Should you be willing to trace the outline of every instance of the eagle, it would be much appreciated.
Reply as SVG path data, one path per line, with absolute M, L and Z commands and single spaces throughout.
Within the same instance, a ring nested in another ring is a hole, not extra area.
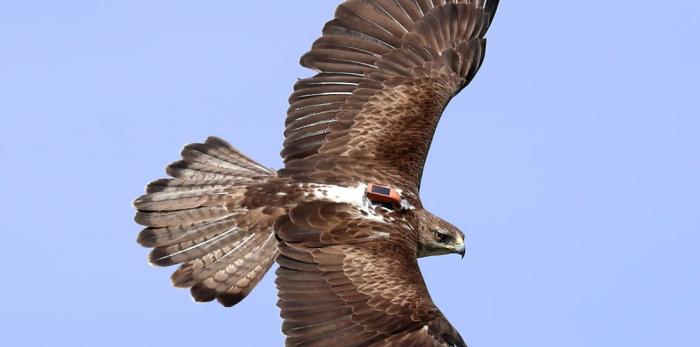
M 465 254 L 464 235 L 458 228 L 423 208 L 419 195 L 422 172 L 435 129 L 448 102 L 473 79 L 482 64 L 486 45 L 485 35 L 497 10 L 498 0 L 349 0 L 342 2 L 308 53 L 301 58 L 301 65 L 316 71 L 315 76 L 297 81 L 289 101 L 283 149 L 284 168 L 275 171 L 252 160 L 218 137 L 210 137 L 203 143 L 188 144 L 181 152 L 182 159 L 166 167 L 170 178 L 157 180 L 147 186 L 145 194 L 132 202 L 136 210 L 135 221 L 145 227 L 138 236 L 138 243 L 152 249 L 148 261 L 157 266 L 181 265 L 171 276 L 174 287 L 189 288 L 196 302 L 216 301 L 231 307 L 245 298 L 276 261 L 276 281 L 286 346 L 466 346 L 465 341 L 431 300 L 416 259 L 434 255 Z

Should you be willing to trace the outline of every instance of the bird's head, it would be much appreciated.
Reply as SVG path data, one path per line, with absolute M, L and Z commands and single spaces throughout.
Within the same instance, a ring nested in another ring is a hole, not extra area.
M 419 228 L 418 257 L 423 257 L 456 253 L 464 257 L 465 253 L 464 234 L 456 227 L 442 219 L 423 209 L 416 211 L 418 216 Z

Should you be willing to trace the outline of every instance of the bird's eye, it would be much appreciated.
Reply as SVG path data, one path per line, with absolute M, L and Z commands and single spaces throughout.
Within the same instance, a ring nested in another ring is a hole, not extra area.
M 446 234 L 436 230 L 433 231 L 435 237 L 437 241 L 441 243 L 445 243 L 449 241 L 451 238 L 452 237 L 448 234 Z

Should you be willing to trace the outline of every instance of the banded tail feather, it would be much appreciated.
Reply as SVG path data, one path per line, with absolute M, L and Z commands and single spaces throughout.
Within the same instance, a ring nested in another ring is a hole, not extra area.
M 149 256 L 149 263 L 158 266 L 182 265 L 172 274 L 173 286 L 190 289 L 193 299 L 200 302 L 217 300 L 225 306 L 233 306 L 247 296 L 270 268 L 278 253 L 273 227 L 275 220 L 285 212 L 280 208 L 253 208 L 246 206 L 244 199 L 250 187 L 263 184 L 277 177 L 276 173 L 247 157 L 223 140 L 211 136 L 206 142 L 187 145 L 182 151 L 182 159 L 168 166 L 166 172 L 173 178 L 156 180 L 146 187 L 146 194 L 136 199 L 133 204 L 137 211 L 135 218 L 136 222 L 146 227 L 138 236 L 138 243 L 153 249 Z
M 172 277 L 174 286 L 190 288 L 195 301 L 217 300 L 229 307 L 243 299 L 257 284 L 275 260 L 279 264 L 276 283 L 287 346 L 466 346 L 461 336 L 431 300 L 416 258 L 453 253 L 464 255 L 464 234 L 452 225 L 424 209 L 419 196 L 422 173 L 436 127 L 448 102 L 474 78 L 484 59 L 487 32 L 499 0 L 345 0 L 339 5 L 334 19 L 328 22 L 308 53 L 301 60 L 302 65 L 317 71 L 315 76 L 297 81 L 285 125 L 284 168 L 276 173 L 251 160 L 220 139 L 210 138 L 204 143 L 185 146 L 181 160 L 170 165 L 166 171 L 172 178 L 151 182 L 144 195 L 135 201 L 137 222 L 146 226 L 137 239 L 142 245 L 153 248 L 149 261 L 158 266 L 181 265 Z M 366 189 L 369 182 L 381 183 L 400 192 L 401 205 L 409 208 L 388 208 L 369 202 Z

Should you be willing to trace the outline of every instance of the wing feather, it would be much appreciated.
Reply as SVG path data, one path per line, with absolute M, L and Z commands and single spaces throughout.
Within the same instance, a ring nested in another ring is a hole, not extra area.
M 286 165 L 280 175 L 316 181 L 344 175 L 350 184 L 362 179 L 388 177 L 392 179 L 389 183 L 417 193 L 423 168 L 432 137 L 443 110 L 451 98 L 472 80 L 483 60 L 486 32 L 499 1 L 471 0 L 440 1 L 422 0 L 349 0 L 339 5 L 334 19 L 325 25 L 323 35 L 301 59 L 301 65 L 319 71 L 317 76 L 300 81 L 291 97 L 285 133 L 286 137 L 283 155 Z M 336 167 L 351 166 L 350 171 L 341 172 Z M 323 171 L 321 165 L 332 167 Z
M 287 336 L 287 346 L 340 346 L 399 345 L 407 340 L 398 338 L 407 335 L 420 337 L 424 343 L 418 346 L 465 346 L 463 341 L 432 302 L 419 270 L 416 258 L 417 234 L 412 230 L 394 224 L 368 220 L 350 205 L 327 202 L 301 203 L 276 223 L 276 235 L 280 239 L 277 276 L 278 293 L 284 332 Z

